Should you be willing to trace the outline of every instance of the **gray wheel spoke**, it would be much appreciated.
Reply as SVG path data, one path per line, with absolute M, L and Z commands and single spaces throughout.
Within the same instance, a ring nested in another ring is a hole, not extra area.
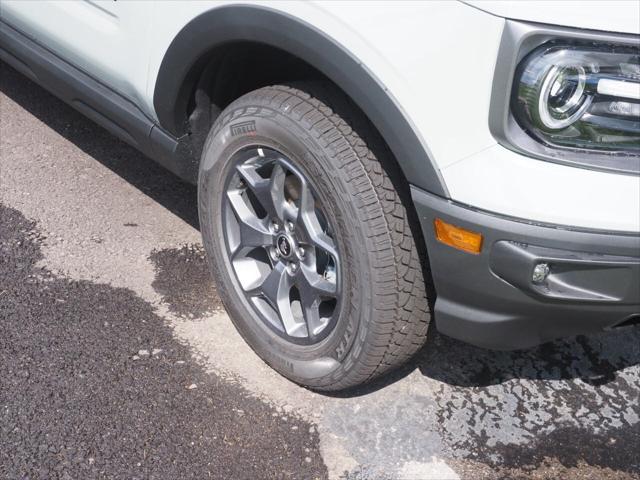
M 327 235 L 321 231 L 319 232 L 314 232 L 311 236 L 310 234 L 311 241 L 315 246 L 320 248 L 332 256 L 337 262 L 338 258 L 337 252 L 334 241 Z
M 286 300 L 288 303 L 288 298 L 290 286 L 289 278 L 286 272 L 286 266 L 281 262 L 277 262 L 271 272 L 267 275 L 259 286 L 249 293 L 253 295 L 262 295 L 275 309 L 279 309 L 279 304 L 285 300 L 285 289 L 286 291 Z
M 299 290 L 304 303 L 308 304 L 313 302 L 305 301 L 305 297 L 309 300 L 316 297 L 336 297 L 337 293 L 337 285 L 333 282 L 329 281 L 312 269 L 305 265 L 300 269 L 300 273 L 296 277 L 296 284 Z
M 261 285 L 249 292 L 250 295 L 262 295 L 278 313 L 283 326 L 288 335 L 296 337 L 304 336 L 307 332 L 304 323 L 296 320 L 291 307 L 290 296 L 290 291 L 293 284 L 292 278 L 287 271 L 285 264 L 282 262 L 277 262 L 272 271 L 266 277 Z
M 270 179 L 270 190 L 275 216 L 282 221 L 286 220 L 287 205 L 288 203 L 285 198 L 284 188 L 286 173 L 280 164 L 276 164 L 273 169 Z
M 325 325 L 326 325 L 327 321 L 320 318 L 319 305 L 312 305 L 304 308 L 304 315 L 306 326 L 308 332 L 310 337 L 316 336 Z
M 284 191 L 285 171 L 280 165 L 276 163 L 269 178 L 265 178 L 258 174 L 256 170 L 257 166 L 252 164 L 238 165 L 237 171 L 248 187 L 253 193 L 260 204 L 264 209 L 269 217 L 284 220 L 285 216 L 285 210 L 288 203 L 285 198 Z
M 305 231 L 307 235 L 309 242 L 315 246 L 323 250 L 334 258 L 337 264 L 338 258 L 337 250 L 333 240 L 323 230 L 317 217 L 315 210 L 315 201 L 310 191 L 309 187 L 305 183 L 302 188 L 298 221 Z
M 323 299 L 337 297 L 337 289 L 335 284 L 326 280 L 320 275 L 305 265 L 299 272 L 295 279 L 295 284 L 299 293 L 306 325 L 310 336 L 312 336 L 319 332 L 326 324 L 329 319 L 320 319 L 319 307 Z
M 235 190 L 227 192 L 227 197 L 236 215 L 238 222 L 240 233 L 240 242 L 237 249 L 233 254 L 235 255 L 241 251 L 258 247 L 266 246 L 272 244 L 272 235 L 269 229 L 266 221 L 259 218 L 248 207 L 239 190 Z

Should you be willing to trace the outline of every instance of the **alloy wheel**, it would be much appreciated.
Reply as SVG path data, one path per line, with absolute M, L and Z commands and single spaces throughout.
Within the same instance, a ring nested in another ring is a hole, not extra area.
M 262 322 L 287 341 L 298 344 L 315 344 L 325 338 L 336 325 L 341 296 L 340 258 L 332 227 L 309 179 L 282 152 L 263 146 L 255 146 L 238 151 L 232 159 L 233 167 L 227 179 L 223 205 L 224 238 L 232 269 L 237 281 L 236 289 L 246 298 Z

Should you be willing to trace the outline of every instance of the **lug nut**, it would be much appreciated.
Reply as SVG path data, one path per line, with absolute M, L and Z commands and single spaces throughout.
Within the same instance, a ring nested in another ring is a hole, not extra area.
M 299 247 L 298 250 L 298 255 L 300 258 L 304 258 L 305 254 L 305 251 L 303 247 Z
M 294 226 L 292 222 L 288 221 L 285 225 L 286 225 L 286 229 L 288 232 L 292 232 L 294 230 Z
M 272 227 L 275 232 L 279 231 L 280 230 L 280 226 L 278 222 L 274 220 L 273 222 L 272 220 Z
M 293 263 L 291 265 L 290 263 L 290 268 L 292 272 L 296 272 L 298 267 L 297 264 Z

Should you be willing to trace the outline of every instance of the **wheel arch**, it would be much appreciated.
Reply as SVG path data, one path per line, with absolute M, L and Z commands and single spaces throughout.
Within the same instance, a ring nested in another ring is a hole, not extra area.
M 281 50 L 302 60 L 320 72 L 345 92 L 370 120 L 392 151 L 404 175 L 412 184 L 439 196 L 449 198 L 446 186 L 427 146 L 408 117 L 385 87 L 367 67 L 339 43 L 308 23 L 283 12 L 259 6 L 234 5 L 215 8 L 199 15 L 185 25 L 172 41 L 162 60 L 154 88 L 153 103 L 160 125 L 177 138 L 187 133 L 186 106 L 198 80 L 199 67 L 206 61 L 208 53 L 228 43 L 251 42 L 267 45 Z

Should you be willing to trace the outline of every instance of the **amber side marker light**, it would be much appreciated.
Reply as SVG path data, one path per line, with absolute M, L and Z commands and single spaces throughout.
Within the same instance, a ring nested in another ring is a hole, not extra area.
M 445 222 L 438 218 L 434 220 L 435 231 L 437 240 L 454 248 L 473 254 L 479 254 L 482 248 L 483 238 L 480 233 L 470 231 Z

